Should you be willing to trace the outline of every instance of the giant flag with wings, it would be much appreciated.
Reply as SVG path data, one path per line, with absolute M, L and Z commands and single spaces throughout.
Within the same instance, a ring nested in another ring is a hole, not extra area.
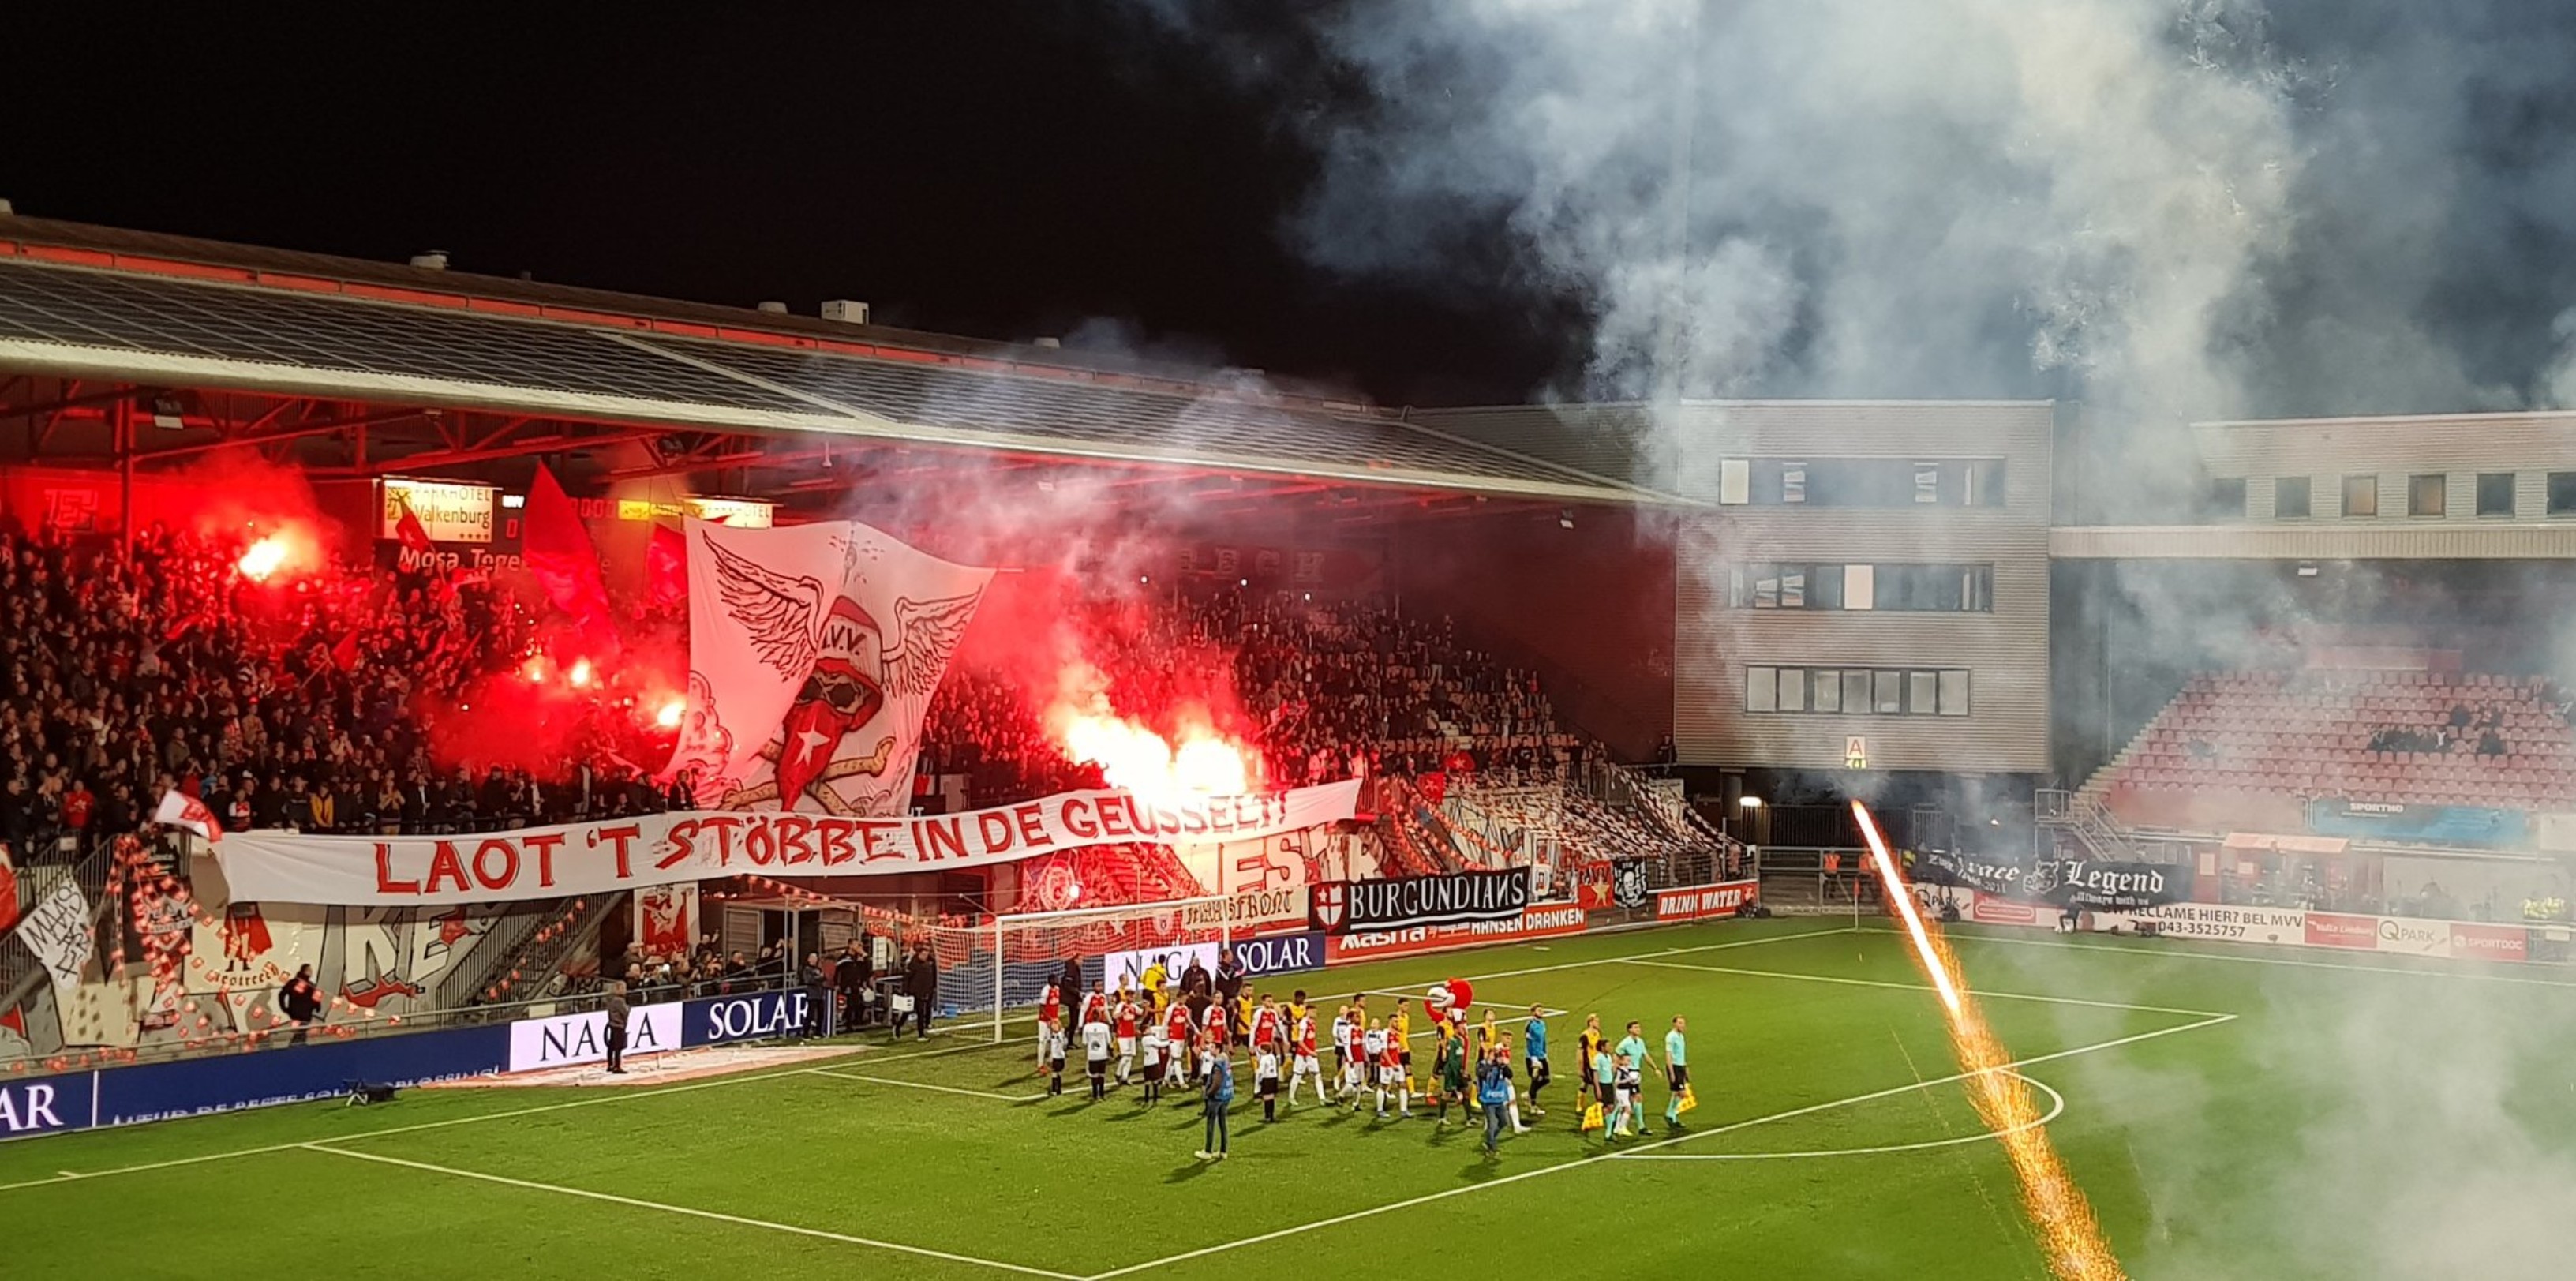
M 670 770 L 691 772 L 699 805 L 725 809 L 779 808 L 847 815 L 899 815 L 909 805 L 923 713 L 994 572 L 940 561 L 866 525 L 845 521 L 766 529 L 739 529 L 691 518 L 685 528 L 691 643 L 687 709 Z

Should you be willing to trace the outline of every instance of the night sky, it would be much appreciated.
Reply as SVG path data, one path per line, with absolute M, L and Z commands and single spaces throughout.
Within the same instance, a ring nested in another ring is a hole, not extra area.
M 1299 110 L 1138 12 L 1113 5 L 1024 4 L 818 6 L 816 16 L 747 21 L 729 7 L 693 7 L 669 19 L 621 6 L 613 23 L 423 15 L 409 23 L 373 6 L 309 10 L 291 19 L 226 5 L 144 17 L 95 10 L 13 16 L 0 189 L 21 214 L 384 260 L 445 248 L 460 270 L 739 305 L 779 298 L 806 315 L 824 297 L 866 299 L 880 322 L 1002 340 L 1047 335 L 1351 386 L 1391 402 L 1519 401 L 1568 360 L 1575 343 L 1505 285 L 1467 281 L 1435 290 L 1336 277 L 1301 262 L 1284 228 L 1315 171 L 1314 157 L 1283 122 Z

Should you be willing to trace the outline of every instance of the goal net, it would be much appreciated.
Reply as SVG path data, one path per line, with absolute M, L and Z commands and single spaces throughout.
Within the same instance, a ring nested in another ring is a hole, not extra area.
M 929 929 L 941 966 L 939 1002 L 960 1016 L 988 1014 L 995 1043 L 1005 1039 L 1005 1013 L 1035 1007 L 1047 982 L 1058 979 L 1069 960 L 1080 966 L 1084 991 L 1096 984 L 1113 993 L 1123 984 L 1141 988 L 1140 975 L 1159 959 L 1175 980 L 1194 958 L 1213 973 L 1220 950 L 1232 942 L 1224 895 L 1095 908 L 1000 916 L 976 925 L 943 925 Z M 1067 1008 L 1078 1008 L 1079 995 L 1066 994 Z

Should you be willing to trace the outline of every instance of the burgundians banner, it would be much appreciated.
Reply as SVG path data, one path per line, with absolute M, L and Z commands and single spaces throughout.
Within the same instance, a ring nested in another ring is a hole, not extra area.
M 2187 864 L 2157 864 L 2066 858 L 2040 860 L 2030 863 L 1963 852 L 1921 851 L 1915 854 L 1914 879 L 1927 884 L 1968 886 L 1988 895 L 2093 910 L 2138 911 L 2191 899 L 2195 869 Z
M 1498 871 L 1477 871 L 1405 878 L 1320 883 L 1310 888 L 1310 903 L 1315 927 L 1333 934 L 1510 919 L 1517 919 L 1530 902 L 1530 879 L 1527 867 Z
M 346 905 L 404 905 L 474 903 L 574 895 L 755 873 L 782 878 L 872 875 L 988 866 L 1041 854 L 1108 844 L 1143 843 L 1186 845 L 1263 838 L 1353 818 L 1361 784 L 1354 780 L 1275 793 L 1150 800 L 1122 790 L 1077 791 L 1015 805 L 939 817 L 865 818 L 774 812 L 692 811 L 474 835 L 373 838 L 250 831 L 228 836 L 215 850 L 234 900 Z

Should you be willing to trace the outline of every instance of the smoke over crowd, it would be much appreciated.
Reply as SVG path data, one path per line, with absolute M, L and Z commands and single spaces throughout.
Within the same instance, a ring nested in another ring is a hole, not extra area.
M 2567 79 L 2576 10 L 2514 0 L 2443 5 L 2175 0 L 1721 5 L 1694 0 L 1498 0 L 1323 5 L 1288 21 L 1166 0 L 1146 7 L 1165 27 L 1211 51 L 1312 146 L 1318 173 L 1284 232 L 1320 267 L 1572 318 L 1558 370 L 1528 390 L 1539 401 L 1643 401 L 1641 452 L 1671 490 L 1711 494 L 1719 445 L 1658 408 L 1719 398 L 2059 398 L 2085 403 L 2087 463 L 2122 479 L 2097 518 L 2181 521 L 2200 475 L 2188 423 L 2232 418 L 2547 408 L 2576 404 L 2576 91 Z M 2529 1081 L 2565 1077 L 2530 1056 L 2569 1025 L 2567 1007 L 2503 985 L 2286 973 L 2244 1065 L 2301 1084 L 2316 1106 L 2263 1126 L 2289 1137 L 2269 1187 L 2215 1187 L 2194 1146 L 2229 1143 L 2225 1080 L 2089 1057 L 2087 1085 L 2155 1123 L 2126 1137 L 2156 1218 L 2136 1268 L 2151 1276 L 2235 1275 L 2233 1261 L 2187 1228 L 2193 1222 L 2266 1223 L 2304 1269 L 2349 1276 L 2545 1276 L 2576 1191 L 2576 1156 L 2530 1127 Z M 2123 581 L 2127 622 L 2184 655 L 2225 657 L 2237 636 L 2300 619 L 2297 601 L 2178 574 Z M 2045 983 L 2052 955 L 2028 948 L 2026 982 Z

